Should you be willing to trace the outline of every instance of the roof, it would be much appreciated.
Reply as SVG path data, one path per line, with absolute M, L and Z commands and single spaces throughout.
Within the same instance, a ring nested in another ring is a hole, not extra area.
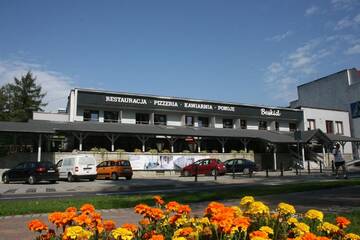
M 147 135 L 181 136 L 209 137 L 240 138 L 248 138 L 261 140 L 274 143 L 296 143 L 293 133 L 285 132 L 280 132 L 264 130 L 237 129 L 217 128 L 207 128 L 187 127 L 173 126 L 151 125 L 129 124 L 108 123 L 90 122 L 57 122 L 38 120 L 32 120 L 28 122 L 0 122 L 0 132 L 21 133 L 51 134 L 73 132 L 82 132 L 102 134 L 105 133 L 124 134 Z M 360 139 L 341 135 L 324 134 L 321 130 L 304 131 L 303 133 L 301 142 L 308 142 L 314 138 L 320 139 L 327 142 L 337 141 L 360 142 Z
M 344 69 L 335 73 L 330 74 L 326 76 L 313 80 L 309 82 L 307 82 L 297 86 L 297 88 L 299 88 L 306 85 L 311 84 L 315 82 L 317 82 L 327 78 L 327 77 L 335 75 L 341 73 L 345 72 L 350 69 Z

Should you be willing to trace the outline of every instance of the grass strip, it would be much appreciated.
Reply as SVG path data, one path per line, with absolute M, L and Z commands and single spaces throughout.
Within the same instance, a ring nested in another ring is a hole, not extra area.
M 148 194 L 139 194 L 135 195 L 127 195 L 95 196 L 77 197 L 62 199 L 21 200 L 0 201 L 0 216 L 41 213 L 46 213 L 56 211 L 63 211 L 70 206 L 80 207 L 83 203 L 91 203 L 98 209 L 128 208 L 140 203 L 153 204 L 152 195 Z M 354 179 L 350 180 L 344 180 L 321 182 L 316 181 L 303 183 L 293 183 L 271 186 L 266 186 L 262 185 L 256 186 L 242 186 L 216 190 L 199 191 L 195 193 L 193 192 L 178 192 L 161 194 L 166 201 L 174 200 L 183 203 L 190 203 L 208 201 L 230 199 L 238 199 L 246 195 L 260 196 L 272 194 L 279 194 L 327 189 L 340 187 L 360 185 L 360 179 Z

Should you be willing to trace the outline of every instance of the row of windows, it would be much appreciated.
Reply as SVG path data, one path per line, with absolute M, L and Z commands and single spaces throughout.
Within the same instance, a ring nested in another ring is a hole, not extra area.
M 334 126 L 334 121 L 328 120 L 326 120 L 325 123 L 326 129 L 326 133 L 331 134 L 338 134 L 342 135 L 344 134 L 343 123 L 342 121 L 335 121 L 335 125 Z M 308 130 L 315 130 L 316 128 L 316 123 L 315 119 L 307 119 L 307 126 Z
M 99 121 L 99 111 L 95 110 L 85 110 L 83 116 L 85 121 Z M 111 111 L 104 111 L 104 122 L 119 122 L 119 112 Z M 150 124 L 150 114 L 144 113 L 136 113 L 135 120 L 137 124 Z M 160 114 L 154 114 L 154 125 L 167 125 L 167 116 Z M 198 127 L 210 127 L 209 117 L 204 117 L 198 116 L 197 121 Z M 185 126 L 195 126 L 195 116 L 186 115 L 184 121 Z M 234 119 L 223 119 L 223 128 L 234 128 Z M 268 121 L 258 121 L 258 130 L 267 130 L 268 126 Z M 240 120 L 240 129 L 246 129 L 248 128 L 247 124 L 247 120 Z M 290 131 L 296 131 L 296 123 L 289 123 L 289 127 Z M 275 130 L 279 132 L 279 123 L 275 121 Z

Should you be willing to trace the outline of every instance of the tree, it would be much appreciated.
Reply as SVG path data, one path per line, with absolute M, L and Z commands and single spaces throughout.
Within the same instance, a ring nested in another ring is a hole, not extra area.
M 2 87 L 0 91 L 0 102 L 1 114 L 0 118 L 4 120 L 19 121 L 26 121 L 32 118 L 32 112 L 37 111 L 43 111 L 43 109 L 47 104 L 43 102 L 43 98 L 47 94 L 42 92 L 41 86 L 36 84 L 36 77 L 34 77 L 30 71 L 25 75 L 20 78 L 22 79 L 14 78 L 14 84 L 8 84 Z

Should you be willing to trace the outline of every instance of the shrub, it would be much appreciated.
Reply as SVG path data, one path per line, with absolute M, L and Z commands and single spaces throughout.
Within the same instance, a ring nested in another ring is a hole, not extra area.
M 239 152 L 236 150 L 231 150 L 231 153 L 235 154 Z
M 215 150 L 215 149 L 210 152 L 212 153 L 218 153 L 218 150 Z

